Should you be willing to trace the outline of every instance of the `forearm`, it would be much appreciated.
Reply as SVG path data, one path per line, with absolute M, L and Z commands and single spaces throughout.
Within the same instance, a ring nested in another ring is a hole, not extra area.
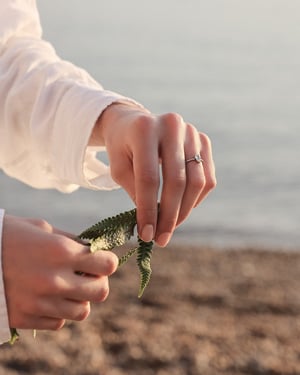
M 25 0 L 17 7 L 9 0 L 0 4 L 0 70 L 1 74 L 0 97 L 0 167 L 8 174 L 38 188 L 56 188 L 63 191 L 71 191 L 80 186 L 95 188 L 111 188 L 115 186 L 109 175 L 109 169 L 95 158 L 96 151 L 88 149 L 88 143 L 95 124 L 102 112 L 111 104 L 119 100 L 126 100 L 121 95 L 104 90 L 87 72 L 59 58 L 51 45 L 42 39 L 38 15 L 34 1 Z
M 38 188 L 55 187 L 61 190 L 74 190 L 74 185 L 89 186 L 88 180 L 93 179 L 93 171 L 84 171 L 83 166 L 85 157 L 92 160 L 95 153 L 91 152 L 86 156 L 88 141 L 95 123 L 102 111 L 109 105 L 122 97 L 104 90 L 86 73 L 72 65 L 58 58 L 52 48 L 46 42 L 36 39 L 31 40 L 17 40 L 13 43 L 2 53 L 0 61 L 0 68 L 4 73 L 4 78 L 0 90 L 0 123 L 1 129 L 0 146 L 0 163 L 5 172 Z M 107 174 L 107 170 L 103 167 L 100 173 Z

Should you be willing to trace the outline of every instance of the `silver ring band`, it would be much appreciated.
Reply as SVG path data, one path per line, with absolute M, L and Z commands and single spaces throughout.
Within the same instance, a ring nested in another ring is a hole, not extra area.
M 196 154 L 195 156 L 191 158 L 186 160 L 185 162 L 188 163 L 194 161 L 197 163 L 202 163 L 203 161 L 203 159 L 202 159 L 200 154 Z

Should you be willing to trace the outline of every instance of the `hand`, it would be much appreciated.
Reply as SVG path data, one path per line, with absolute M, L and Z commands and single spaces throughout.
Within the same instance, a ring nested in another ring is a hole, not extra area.
M 108 277 L 117 269 L 118 259 L 114 254 L 108 251 L 101 251 L 91 254 L 89 248 L 75 241 L 72 236 L 54 228 L 46 222 L 39 220 L 24 219 L 5 215 L 4 220 L 2 249 L 3 275 L 10 327 L 25 329 L 55 330 L 61 328 L 64 324 L 66 319 L 79 321 L 85 319 L 90 313 L 90 301 L 95 302 L 103 301 L 107 297 L 109 289 L 108 284 Z M 75 271 L 83 272 L 86 276 L 79 276 Z
M 101 115 L 96 125 L 90 141 L 92 145 L 102 144 L 106 146 L 110 162 L 111 171 L 113 179 L 127 191 L 137 207 L 138 232 L 143 241 L 149 241 L 154 238 L 158 245 L 165 246 L 169 241 L 176 227 L 186 219 L 193 208 L 199 204 L 216 185 L 215 171 L 210 140 L 206 135 L 197 131 L 195 127 L 184 122 L 181 116 L 173 113 L 158 116 L 152 114 L 148 111 L 133 104 L 117 103 L 108 107 Z M 186 164 L 185 160 L 193 157 L 200 152 L 203 163 L 190 162 Z M 163 183 L 160 197 L 159 198 L 160 180 L 160 164 Z M 160 201 L 159 216 L 157 210 L 157 201 Z

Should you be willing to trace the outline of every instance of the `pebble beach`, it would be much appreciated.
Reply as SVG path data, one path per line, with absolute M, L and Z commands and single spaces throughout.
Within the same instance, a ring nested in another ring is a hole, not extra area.
M 177 246 L 171 243 L 166 249 L 155 248 L 152 259 L 152 278 L 142 298 L 137 298 L 139 277 L 134 258 L 122 267 L 111 277 L 109 297 L 104 303 L 92 306 L 91 315 L 83 322 L 77 323 L 69 322 L 58 332 L 38 332 L 35 339 L 29 331 L 22 331 L 20 340 L 13 346 L 6 344 L 0 348 L 0 375 L 28 374 L 35 375 L 189 375 L 217 375 L 221 374 L 244 375 L 295 375 L 300 373 L 300 253 L 281 250 L 254 249 L 250 248 L 218 250 L 211 248 Z

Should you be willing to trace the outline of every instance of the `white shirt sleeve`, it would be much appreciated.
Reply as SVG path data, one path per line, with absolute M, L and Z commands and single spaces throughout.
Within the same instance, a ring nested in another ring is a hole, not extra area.
M 112 103 L 117 101 L 132 100 L 106 90 L 85 71 L 60 58 L 50 44 L 42 39 L 42 30 L 35 0 L 0 0 L 0 168 L 9 175 L 37 188 L 54 188 L 64 192 L 71 192 L 80 186 L 96 189 L 110 189 L 118 187 L 110 176 L 110 168 L 98 160 L 95 155 L 98 151 L 87 146 L 94 124 L 104 109 Z M 9 334 L 4 289 L 0 265 L 0 341 L 9 340 Z M 1 237 L 3 210 L 1 214 L 0 237 Z
M 1 270 L 0 275 L 0 329 L 0 344 L 1 344 L 10 340 L 10 330 L 8 320 L 6 301 L 2 271 L 2 256 L 0 256 L 0 270 Z M 2 254 L 2 230 L 4 214 L 4 210 L 0 208 L 0 255 Z
M 96 159 L 97 150 L 88 147 L 88 141 L 96 120 L 105 108 L 115 101 L 132 100 L 110 91 L 104 90 L 87 72 L 60 58 L 49 43 L 43 40 L 40 22 L 35 0 L 0 0 L 0 167 L 9 175 L 37 188 L 55 188 L 64 192 L 71 192 L 80 186 L 96 189 L 109 189 L 117 187 L 110 175 L 109 167 Z

